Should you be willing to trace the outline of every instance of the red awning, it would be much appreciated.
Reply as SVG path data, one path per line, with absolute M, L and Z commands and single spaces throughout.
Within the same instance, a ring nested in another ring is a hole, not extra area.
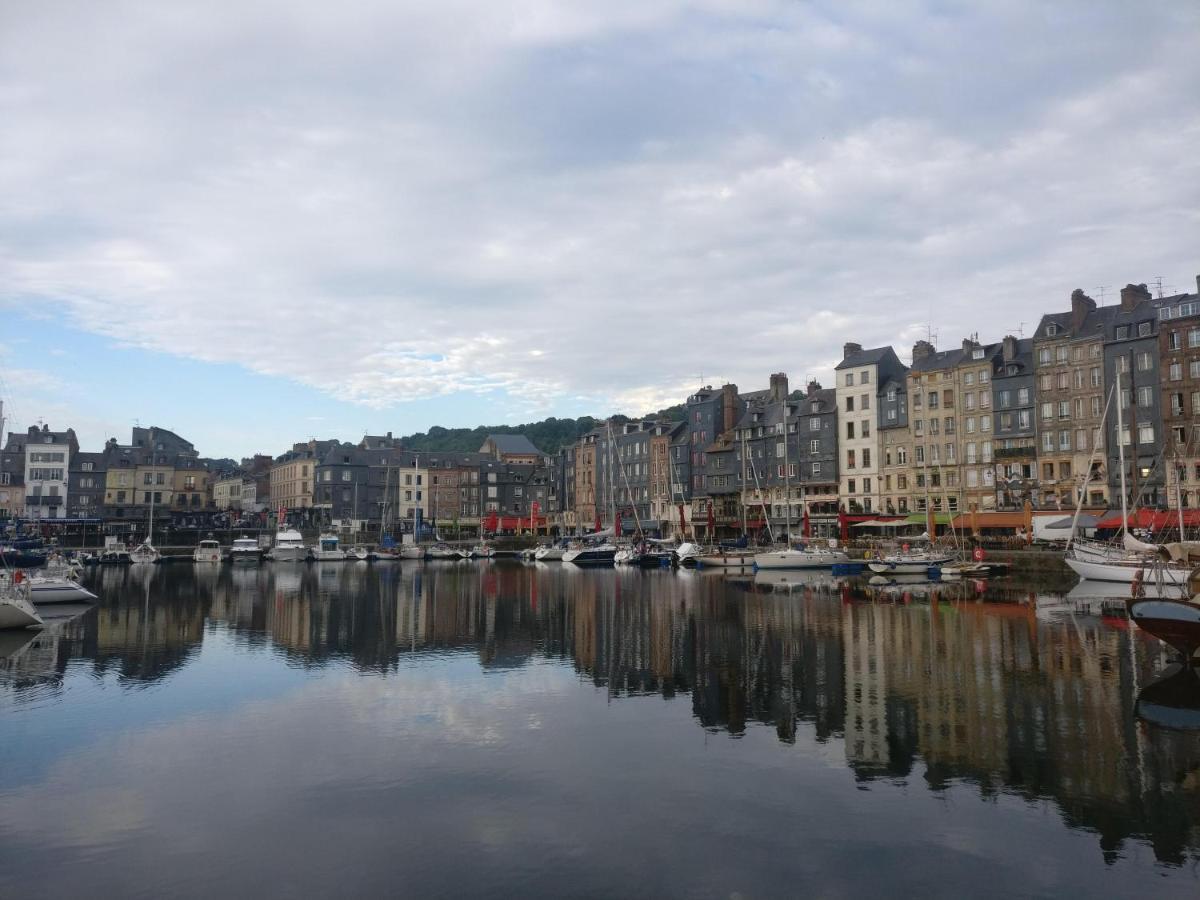
M 1157 510 L 1139 509 L 1129 515 L 1129 527 L 1157 531 L 1178 527 L 1180 513 L 1176 510 Z M 1200 509 L 1183 510 L 1184 526 L 1190 528 L 1200 527 Z M 1119 512 L 1100 521 L 1095 526 L 1100 529 L 1113 529 L 1121 527 L 1121 516 Z

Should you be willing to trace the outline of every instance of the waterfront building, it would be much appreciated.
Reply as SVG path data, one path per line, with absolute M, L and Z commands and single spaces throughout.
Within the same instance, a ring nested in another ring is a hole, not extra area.
M 1037 481 L 1036 396 L 1033 339 L 1019 339 L 1009 334 L 1001 342 L 1002 352 L 992 380 L 996 508 L 1010 510 L 1022 509 L 1026 502 L 1034 503 Z
M 1176 295 L 1158 302 L 1161 396 L 1160 403 L 1165 431 L 1167 472 L 1166 501 L 1169 508 L 1176 508 L 1181 501 L 1185 508 L 1200 508 L 1200 277 L 1197 277 L 1197 293 Z
M 907 367 L 903 367 L 901 371 L 884 375 L 879 386 L 877 427 L 880 437 L 882 492 L 882 512 L 890 516 L 903 516 L 909 513 L 909 490 L 911 442 L 908 399 Z
M 1105 450 L 1108 445 L 1101 423 L 1107 406 L 1109 418 L 1115 423 L 1115 409 L 1107 403 L 1111 381 L 1105 381 L 1104 354 L 1106 327 L 1116 312 L 1117 307 L 1098 307 L 1093 299 L 1077 288 L 1072 294 L 1070 312 L 1043 315 L 1034 336 L 1034 356 L 1037 450 L 1037 484 L 1034 490 L 1034 505 L 1064 509 L 1073 508 L 1080 489 L 1086 492 L 1087 505 L 1104 508 L 1110 501 Z
M 1124 443 L 1125 478 L 1129 508 L 1163 506 L 1166 501 L 1163 449 L 1162 393 L 1159 360 L 1158 310 L 1146 286 L 1130 284 L 1122 288 L 1120 304 L 1105 324 L 1104 364 L 1106 384 L 1115 385 L 1118 372 L 1121 377 L 1121 388 L 1113 397 L 1121 406 L 1123 429 L 1119 436 L 1116 414 L 1110 415 L 1105 427 L 1109 492 L 1115 499 L 1120 497 L 1120 458 L 1117 441 Z M 1059 433 L 1069 435 L 1072 429 L 1065 427 Z
M 269 473 L 270 495 L 272 506 L 287 513 L 306 510 L 314 506 L 316 485 L 315 470 L 318 460 L 324 458 L 334 446 L 341 443 L 336 440 L 311 440 L 293 444 L 293 448 L 276 458 Z
M 240 471 L 221 475 L 213 479 L 212 484 L 213 503 L 216 510 L 225 511 L 241 510 L 242 491 L 244 478 Z
M 964 356 L 970 357 L 973 346 L 968 340 L 966 348 L 938 352 L 929 341 L 917 341 L 913 346 L 911 366 L 907 377 L 911 447 L 909 485 L 909 508 L 926 516 L 933 510 L 935 524 L 947 524 L 960 507 L 961 488 L 960 484 L 957 403 Z
M 958 482 L 961 489 L 960 510 L 994 510 L 996 505 L 996 495 L 993 420 L 993 375 L 1003 368 L 1003 344 L 981 344 L 976 337 L 963 341 L 958 376 L 960 403 L 944 405 L 942 412 L 942 427 L 943 467 L 951 466 L 956 438 L 958 443 L 957 458 L 960 471 Z M 932 410 L 927 409 L 931 426 L 935 427 Z M 930 434 L 929 439 L 932 447 L 934 435 Z
M 3 450 L 0 454 L 0 518 L 8 519 L 24 517 L 25 443 L 27 436 L 25 432 L 8 432 Z
M 107 453 L 81 451 L 73 454 L 69 467 L 68 518 L 97 518 L 102 516 L 106 490 Z
M 48 425 L 29 427 L 25 441 L 24 478 L 24 517 L 34 519 L 66 519 L 69 496 L 69 483 L 68 474 L 73 455 L 80 450 L 73 429 L 60 432 L 51 431 Z
M 843 346 L 843 359 L 835 368 L 838 421 L 838 436 L 840 481 L 839 497 L 846 511 L 854 515 L 869 515 L 880 510 L 883 496 L 880 457 L 881 445 L 876 416 L 878 389 L 881 384 L 902 376 L 904 367 L 890 345 L 866 350 L 858 343 L 848 342 Z

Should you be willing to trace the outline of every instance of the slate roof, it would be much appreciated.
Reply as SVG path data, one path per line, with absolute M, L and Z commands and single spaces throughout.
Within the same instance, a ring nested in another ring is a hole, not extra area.
M 541 455 L 542 451 L 532 444 L 524 434 L 489 434 L 485 442 L 490 440 L 500 454 L 532 454 Z
M 882 347 L 853 352 L 834 368 L 835 370 L 877 364 L 887 357 L 889 353 L 894 354 L 893 348 L 889 345 Z

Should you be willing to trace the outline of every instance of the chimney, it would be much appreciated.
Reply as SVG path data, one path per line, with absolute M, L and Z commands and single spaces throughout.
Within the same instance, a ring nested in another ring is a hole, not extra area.
M 1006 335 L 1003 340 L 1003 358 L 1006 363 L 1013 360 L 1017 354 L 1017 338 L 1011 335 Z
M 912 351 L 912 358 L 914 362 L 921 359 L 931 356 L 935 351 L 934 346 L 929 342 L 924 340 L 920 340 L 914 343 Z
M 734 384 L 724 384 L 721 389 L 722 401 L 721 405 L 722 419 L 719 427 L 713 430 L 718 433 L 734 427 L 738 418 L 738 387 Z
M 1151 295 L 1145 283 L 1139 285 L 1127 284 L 1121 291 L 1121 298 L 1120 305 L 1122 310 L 1128 312 L 1133 310 L 1141 301 L 1150 301 Z
M 962 342 L 962 351 L 968 354 L 979 346 L 978 342 L 970 338 L 964 338 Z
M 1196 277 L 1197 289 L 1197 293 L 1200 294 L 1200 275 L 1199 273 Z
M 843 360 L 847 359 L 852 353 L 861 352 L 863 349 L 861 344 L 852 342 L 846 342 L 843 346 Z M 1200 282 L 1200 276 L 1198 276 L 1198 282 Z
M 1071 322 L 1073 331 L 1078 331 L 1087 315 L 1096 309 L 1096 302 L 1081 289 L 1076 288 L 1071 295 Z
M 770 376 L 770 396 L 772 402 L 781 402 L 787 399 L 788 393 L 788 378 L 786 373 L 775 373 Z
M 808 396 L 822 389 L 820 382 L 815 379 L 810 379 L 808 383 L 807 390 Z

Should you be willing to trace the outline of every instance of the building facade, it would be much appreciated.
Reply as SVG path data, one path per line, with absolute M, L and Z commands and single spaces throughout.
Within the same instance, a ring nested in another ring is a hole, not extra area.
M 1174 508 L 1181 504 L 1187 508 L 1200 508 L 1200 277 L 1196 294 L 1173 296 L 1158 303 L 1161 392 L 1160 405 L 1163 418 L 1168 479 L 1166 494 L 1167 506 Z

